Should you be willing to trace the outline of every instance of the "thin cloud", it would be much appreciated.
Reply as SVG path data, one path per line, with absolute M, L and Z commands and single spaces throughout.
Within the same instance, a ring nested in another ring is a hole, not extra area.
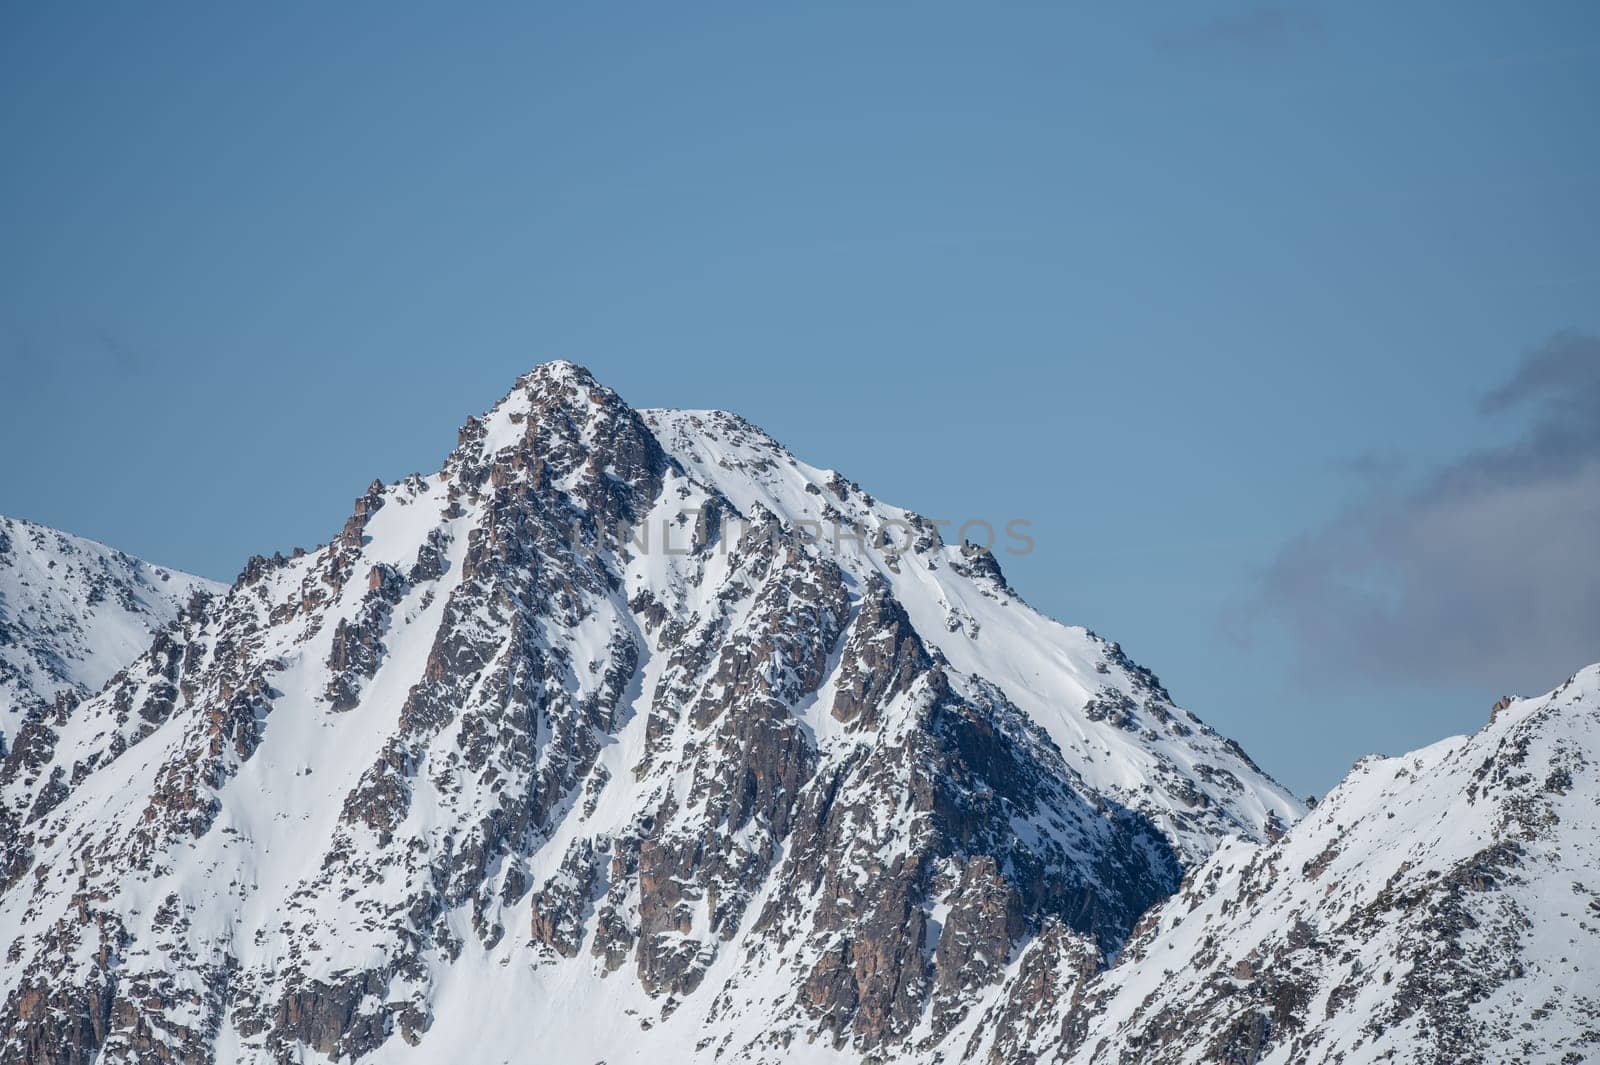
M 1157 35 L 1157 45 L 1168 51 L 1197 53 L 1218 52 L 1274 53 L 1320 40 L 1324 32 L 1322 20 L 1316 13 L 1304 8 L 1272 3 L 1217 16 L 1198 24 Z
M 1367 452 L 1358 455 L 1335 461 L 1334 468 L 1349 476 L 1370 484 L 1391 482 L 1403 473 L 1407 466 L 1406 459 L 1392 454 L 1373 452 Z
M 105 329 L 96 329 L 96 338 L 108 369 L 128 377 L 139 374 L 143 369 L 143 359 L 137 350 L 117 335 Z
M 1305 673 L 1319 682 L 1403 681 L 1427 685 L 1477 684 L 1487 689 L 1534 693 L 1600 658 L 1600 338 L 1562 333 L 1529 354 L 1509 379 L 1482 399 L 1480 417 L 1497 420 L 1520 415 L 1527 420 L 1519 436 L 1502 446 L 1480 448 L 1404 483 L 1373 483 L 1335 519 L 1288 544 L 1268 568 L 1241 614 L 1247 632 L 1271 625 L 1289 637 Z

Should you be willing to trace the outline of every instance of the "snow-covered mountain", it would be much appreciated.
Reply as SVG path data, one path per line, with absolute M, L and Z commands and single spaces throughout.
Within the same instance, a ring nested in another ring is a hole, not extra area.
M 1183 709 L 1114 643 L 1039 615 L 1010 589 L 989 551 L 942 542 L 933 524 L 796 459 L 756 427 L 723 412 L 634 411 L 580 368 L 560 362 L 537 368 L 483 418 L 469 420 L 439 473 L 371 486 L 338 536 L 313 552 L 251 560 L 228 593 L 185 615 L 94 697 L 25 722 L 0 775 L 0 792 L 21 822 L 0 843 L 0 1062 L 462 1061 L 643 1061 L 952 1061 L 993 1056 L 978 1029 L 1041 1026 L 1122 948 L 1141 917 L 1232 838 L 1265 846 L 1304 812 L 1237 748 Z
M 28 710 L 51 704 L 61 692 L 77 696 L 91 694 L 148 647 L 154 634 L 171 623 L 196 594 L 222 591 L 213 582 L 145 562 L 97 543 L 24 520 L 0 516 L 0 753 Z
M 1308 816 L 1272 845 L 1233 840 L 1190 874 L 1182 890 L 1146 918 L 1113 969 L 1086 981 L 1072 979 L 1044 939 L 1025 950 L 1000 1001 L 1014 1016 L 1007 1026 L 975 1024 L 974 1042 L 996 1061 L 1171 1065 L 1208 1062 L 1311 1063 L 1573 1063 L 1600 1060 L 1600 666 L 1596 664 L 1543 697 L 1501 701 L 1483 730 L 1395 758 L 1365 758 Z M 1043 971 L 1056 985 L 1047 1002 L 1029 981 Z

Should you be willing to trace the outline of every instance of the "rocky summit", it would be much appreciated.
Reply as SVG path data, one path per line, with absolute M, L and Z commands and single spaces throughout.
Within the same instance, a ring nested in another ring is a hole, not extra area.
M 0 842 L 0 1062 L 883 1062 L 1470 1060 L 1463 1047 L 1517 1048 L 1481 1060 L 1567 1061 L 1596 1050 L 1591 928 L 1600 923 L 1594 834 L 1596 678 L 1589 672 L 1544 701 L 1510 703 L 1483 734 L 1390 762 L 1368 762 L 1311 814 L 1106 638 L 1042 617 L 1009 586 L 994 555 L 793 456 L 759 428 L 722 411 L 634 410 L 579 366 L 551 362 L 527 375 L 483 417 L 469 419 L 438 473 L 369 486 L 327 546 L 249 561 L 230 590 L 197 598 L 95 694 L 26 715 L 0 773 L 7 821 Z

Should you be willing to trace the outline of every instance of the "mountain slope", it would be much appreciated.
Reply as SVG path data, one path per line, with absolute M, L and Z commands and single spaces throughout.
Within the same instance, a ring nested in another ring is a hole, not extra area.
M 1281 840 L 1268 846 L 1232 841 L 1190 874 L 1182 891 L 1149 915 L 1117 964 L 1070 1001 L 1058 1001 L 1048 1017 L 1029 1014 L 1028 1038 L 995 1054 L 994 1060 L 1060 1060 L 1075 1063 L 1290 1062 L 1575 1063 L 1600 1057 L 1600 762 L 1600 666 L 1591 666 L 1543 698 L 1502 701 L 1486 728 L 1395 758 L 1369 757 Z
M 1 1062 L 457 1060 L 467 1044 L 484 1060 L 520 1059 L 532 1038 L 552 1060 L 923 1060 L 949 1046 L 1003 981 L 1023 944 L 1049 938 L 1088 976 L 1120 947 L 1141 915 L 1229 837 L 1266 841 L 1303 812 L 1236 747 L 1175 705 L 1156 679 L 1099 636 L 1040 617 L 1009 589 L 988 552 L 941 542 L 933 525 L 795 458 L 742 419 L 714 412 L 634 411 L 580 368 L 560 362 L 537 368 L 483 419 L 470 419 L 439 473 L 370 487 L 335 540 L 313 552 L 251 561 L 227 595 L 183 620 L 96 696 L 27 730 L 0 775 L 7 804 L 25 814 L 0 863 Z M 818 528 L 859 525 L 865 549 L 818 540 Z
M 148 646 L 154 633 L 171 623 L 196 593 L 222 591 L 214 582 L 147 563 L 101 544 L 23 520 L 0 516 L 0 738 L 9 742 L 27 710 L 51 703 L 60 692 L 84 695 L 95 691 Z

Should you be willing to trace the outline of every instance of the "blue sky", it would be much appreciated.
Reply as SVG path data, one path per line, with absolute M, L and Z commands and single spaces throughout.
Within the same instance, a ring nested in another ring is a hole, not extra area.
M 636 405 L 726 406 L 763 425 L 810 462 L 837 467 L 881 497 L 937 516 L 1032 520 L 1037 551 L 1005 562 L 1014 584 L 1041 609 L 1109 635 L 1298 792 L 1325 790 L 1362 752 L 1403 750 L 1479 724 L 1500 692 L 1548 687 L 1600 654 L 1590 447 L 1600 296 L 1599 14 L 1592 4 L 980 5 L 836 5 L 131 5 L 0 5 L 0 508 L 222 579 L 250 554 L 327 540 L 370 478 L 436 468 L 464 417 L 490 406 L 530 365 L 557 356 L 582 362 Z

